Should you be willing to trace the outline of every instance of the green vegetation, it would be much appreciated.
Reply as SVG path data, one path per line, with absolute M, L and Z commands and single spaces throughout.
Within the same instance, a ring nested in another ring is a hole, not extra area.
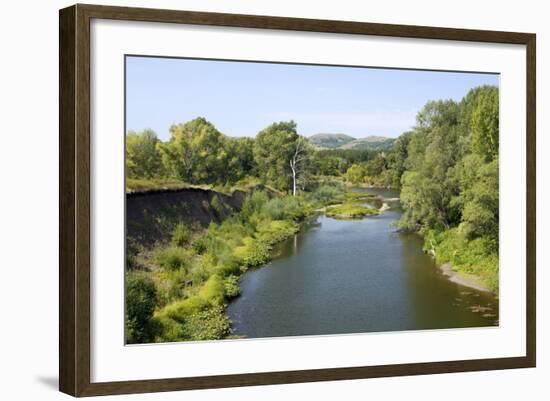
M 146 178 L 142 179 L 134 178 L 126 178 L 126 193 L 139 192 L 144 192 L 153 190 L 182 189 L 188 188 L 192 186 L 183 182 L 179 180 L 167 178 Z
M 498 293 L 498 88 L 483 86 L 470 91 L 462 101 L 431 101 L 418 113 L 416 126 L 410 131 L 378 148 L 349 148 L 355 141 L 346 137 L 324 138 L 332 149 L 316 150 L 305 137 L 299 135 L 294 121 L 274 123 L 259 132 L 256 138 L 235 138 L 224 135 L 203 117 L 171 126 L 171 139 L 162 143 L 151 130 L 127 133 L 126 164 L 128 192 L 203 186 L 220 192 L 199 205 L 204 212 L 214 217 L 209 227 L 183 223 L 180 216 L 190 211 L 185 201 L 165 211 L 160 218 L 145 219 L 145 224 L 158 242 L 146 244 L 142 237 L 128 244 L 126 288 L 126 336 L 129 343 L 195 340 L 225 338 L 231 334 L 230 322 L 224 313 L 225 305 L 240 293 L 239 276 L 249 269 L 271 261 L 274 244 L 294 235 L 304 220 L 317 210 L 324 209 L 327 216 L 350 219 L 379 214 L 380 201 L 370 194 L 346 191 L 346 186 L 376 186 L 400 189 L 403 214 L 399 224 L 400 229 L 420 232 L 425 237 L 425 249 L 433 252 L 438 263 L 450 263 L 458 271 L 476 276 L 494 291 Z M 248 193 L 240 211 L 231 210 L 226 203 L 230 198 L 220 193 L 229 193 L 236 187 Z M 136 222 L 128 221 L 129 232 Z
M 325 214 L 330 217 L 342 219 L 359 219 L 371 215 L 377 215 L 380 213 L 379 210 L 367 207 L 360 204 L 348 202 L 340 205 L 327 207 Z
M 188 227 L 183 223 L 178 223 L 175 228 L 172 234 L 172 241 L 176 246 L 180 246 L 180 247 L 185 245 L 189 242 L 191 237 L 191 233 Z
M 154 322 L 152 318 L 154 311 L 156 300 L 156 289 L 153 280 L 143 272 L 128 272 L 126 278 L 126 325 L 126 338 L 129 343 L 143 343 L 152 341 L 156 330 Z
M 476 277 L 489 289 L 498 294 L 499 283 L 498 282 L 498 249 L 495 242 L 484 236 L 476 238 L 472 240 L 468 240 L 466 235 L 457 227 L 444 231 L 437 231 L 431 230 L 425 233 L 425 250 L 435 250 L 435 257 L 438 264 L 450 263 L 455 271 Z
M 154 341 L 159 342 L 225 338 L 230 334 L 230 323 L 224 313 L 225 306 L 229 300 L 239 295 L 239 276 L 248 269 L 263 265 L 271 260 L 273 245 L 297 233 L 302 221 L 318 207 L 335 201 L 328 194 L 344 199 L 344 187 L 338 183 L 319 186 L 319 193 L 313 192 L 307 197 L 303 195 L 279 197 L 270 192 L 258 190 L 248 194 L 241 211 L 218 223 L 212 222 L 206 230 L 190 229 L 181 223 L 173 230 L 171 244 L 157 244 L 150 252 L 150 257 L 146 252 L 140 256 L 147 260 L 148 269 L 127 272 L 127 286 L 134 285 L 134 275 L 147 280 L 148 304 L 141 306 L 139 297 L 128 298 L 128 302 L 135 302 L 140 311 L 139 318 L 127 319 L 131 323 L 127 337 L 128 342 Z M 128 312 L 130 318 L 137 314 Z

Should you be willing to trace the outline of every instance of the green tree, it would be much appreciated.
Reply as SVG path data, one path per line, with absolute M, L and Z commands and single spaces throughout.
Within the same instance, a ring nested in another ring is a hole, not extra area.
M 191 183 L 204 183 L 208 184 L 223 183 L 229 181 L 229 173 L 226 167 L 228 154 L 225 146 L 225 137 L 207 120 L 199 117 L 184 124 L 173 125 L 170 129 L 171 137 L 168 142 L 160 144 L 159 148 L 164 166 L 172 177 Z
M 126 136 L 126 155 L 125 159 L 127 176 L 130 178 L 150 178 L 159 176 L 162 172 L 162 163 L 160 155 L 157 149 L 159 141 L 154 131 L 148 129 L 141 132 L 129 131 Z
M 364 164 L 352 164 L 347 170 L 344 176 L 345 179 L 350 182 L 354 184 L 364 183 L 364 179 L 367 174 L 366 169 Z
M 478 98 L 472 113 L 471 123 L 472 139 L 472 145 L 473 151 L 485 158 L 485 161 L 489 162 L 498 156 L 499 144 L 499 95 L 498 88 L 489 86 L 484 87 Z
M 460 210 L 455 199 L 459 194 L 460 189 L 456 168 L 457 163 L 461 160 L 464 150 L 461 146 L 461 131 L 459 127 L 459 105 L 453 101 L 445 101 L 429 102 L 417 116 L 417 126 L 408 146 L 408 157 L 405 164 L 407 169 L 402 178 L 401 202 L 404 207 L 404 212 L 400 222 L 401 227 L 412 229 L 416 229 L 421 226 L 432 228 L 448 228 L 460 221 Z
M 298 188 L 302 188 L 307 184 L 308 172 L 310 165 L 313 150 L 307 139 L 298 135 L 295 121 L 274 123 L 263 130 L 256 137 L 253 148 L 254 158 L 257 164 L 260 177 L 277 188 L 283 190 L 289 190 L 295 195 Z
M 227 164 L 228 180 L 230 183 L 234 183 L 250 175 L 255 175 L 255 163 L 253 150 L 254 140 L 253 138 L 244 137 L 238 138 L 232 138 L 226 137 L 226 142 L 225 146 L 227 150 L 228 157 Z
M 406 161 L 408 157 L 408 147 L 412 133 L 413 132 L 406 132 L 399 136 L 394 143 L 391 154 L 391 164 L 390 162 L 391 170 L 391 186 L 395 188 L 401 188 L 401 180 L 402 176 L 406 169 Z
M 499 190 L 498 167 L 498 158 L 493 159 L 490 163 L 485 163 L 483 158 L 475 153 L 466 157 L 464 160 L 461 173 L 461 183 L 463 190 L 461 195 L 463 207 L 461 229 L 464 234 L 470 239 L 485 236 L 491 239 L 494 243 L 498 243 L 499 223 Z

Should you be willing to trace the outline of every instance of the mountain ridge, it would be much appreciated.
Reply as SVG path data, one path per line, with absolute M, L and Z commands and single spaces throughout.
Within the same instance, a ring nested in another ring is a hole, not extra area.
M 393 145 L 395 138 L 386 137 L 378 135 L 372 135 L 362 138 L 358 138 L 342 133 L 320 133 L 309 136 L 308 141 L 313 145 L 318 149 L 351 149 L 384 150 L 388 149 Z

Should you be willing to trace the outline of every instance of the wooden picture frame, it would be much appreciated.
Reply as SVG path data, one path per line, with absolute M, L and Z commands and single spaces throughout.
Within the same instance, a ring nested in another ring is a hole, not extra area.
M 535 304 L 536 194 L 535 181 L 536 61 L 535 57 L 536 39 L 535 34 L 353 22 L 181 11 L 85 5 L 79 4 L 60 10 L 59 19 L 60 36 L 59 105 L 60 142 L 59 189 L 60 258 L 59 315 L 59 391 L 75 396 L 87 396 L 243 386 L 353 379 L 455 372 L 534 367 L 536 359 L 536 323 Z M 90 209 L 90 20 L 100 19 L 214 26 L 398 37 L 408 38 L 482 42 L 526 45 L 527 94 L 526 143 L 527 147 L 526 240 L 526 357 L 513 357 L 389 365 L 223 375 L 93 383 L 90 378 L 91 347 L 90 322 Z

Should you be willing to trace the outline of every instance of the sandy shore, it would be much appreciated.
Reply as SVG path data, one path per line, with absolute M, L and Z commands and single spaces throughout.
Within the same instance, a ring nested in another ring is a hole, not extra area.
M 486 292 L 491 292 L 488 288 L 474 279 L 454 271 L 449 263 L 439 266 L 444 275 L 446 275 L 449 279 L 451 281 L 458 284 L 481 291 Z

